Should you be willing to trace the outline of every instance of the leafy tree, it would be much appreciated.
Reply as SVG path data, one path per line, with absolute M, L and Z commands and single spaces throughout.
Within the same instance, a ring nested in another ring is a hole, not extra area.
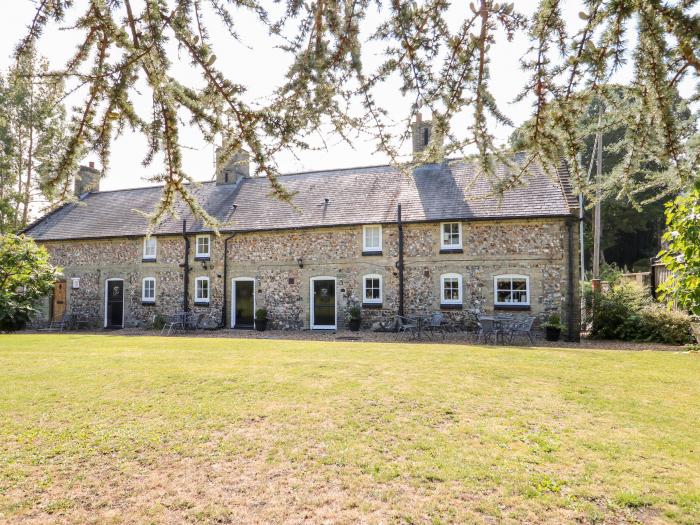
M 353 129 L 369 135 L 394 164 L 401 164 L 400 147 L 407 137 L 409 117 L 402 132 L 394 132 L 385 109 L 379 105 L 376 93 L 398 77 L 402 92 L 414 101 L 411 113 L 424 106 L 431 110 L 435 127 L 434 139 L 418 161 L 434 160 L 443 153 L 452 156 L 478 151 L 481 171 L 499 191 L 520 183 L 528 174 L 528 167 L 537 160 L 552 168 L 558 164 L 562 148 L 574 172 L 574 182 L 582 189 L 586 183 L 575 160 L 586 133 L 578 125 L 594 95 L 614 106 L 626 128 L 619 149 L 625 156 L 614 172 L 624 194 L 633 195 L 632 177 L 652 161 L 660 164 L 671 185 L 690 179 L 699 164 L 698 141 L 686 142 L 672 112 L 679 82 L 700 72 L 700 19 L 694 12 L 698 0 L 657 1 L 583 0 L 582 28 L 568 28 L 562 16 L 562 0 L 541 0 L 529 21 L 512 3 L 481 0 L 471 6 L 455 29 L 455 6 L 444 0 L 405 2 L 312 0 L 283 2 L 283 16 L 275 18 L 260 0 L 144 0 L 137 11 L 133 0 L 90 0 L 84 10 L 71 0 L 40 1 L 27 35 L 16 49 L 19 56 L 40 37 L 47 24 L 60 24 L 70 15 L 81 34 L 76 53 L 57 74 L 80 81 L 86 89 L 85 102 L 73 118 L 70 141 L 50 182 L 59 186 L 88 148 L 97 152 L 107 167 L 111 140 L 127 126 L 146 135 L 151 150 L 143 161 L 148 165 L 162 152 L 165 169 L 154 179 L 164 183 L 163 197 L 152 218 L 157 223 L 180 197 L 209 224 L 213 224 L 186 185 L 192 178 L 182 169 L 180 127 L 193 123 L 211 143 L 219 134 L 223 139 L 222 157 L 242 146 L 250 150 L 258 174 L 267 176 L 277 197 L 292 198 L 278 180 L 274 154 L 285 148 L 309 148 L 307 137 L 325 124 L 346 140 Z M 212 19 L 224 24 L 234 40 L 242 11 L 252 12 L 292 59 L 284 79 L 264 103 L 250 103 L 243 84 L 233 82 L 216 65 L 216 55 L 207 28 Z M 499 107 L 490 89 L 491 47 L 499 33 L 512 40 L 517 33 L 530 41 L 520 60 L 530 76 L 518 99 L 534 96 L 532 119 L 522 131 L 530 155 L 523 164 L 515 165 L 496 142 L 490 128 L 493 124 L 512 125 L 506 113 Z M 631 96 L 620 99 L 606 87 L 611 77 L 632 56 Z M 170 51 L 176 48 L 187 56 L 198 75 L 175 73 Z M 366 68 L 367 34 L 371 44 L 384 46 L 384 55 L 377 69 Z M 139 112 L 134 103 L 138 85 L 146 87 L 153 104 L 146 112 Z M 505 179 L 494 171 L 494 157 L 512 167 Z M 469 117 L 469 126 L 454 125 L 460 115 Z M 379 23 L 373 27 L 368 12 L 378 12 Z
M 700 188 L 696 185 L 692 190 L 678 197 L 666 206 L 666 218 L 667 230 L 663 237 L 668 246 L 658 254 L 661 260 L 670 272 L 670 277 L 659 286 L 660 297 L 665 300 L 674 301 L 682 308 L 690 311 L 695 315 L 700 315 Z
M 47 187 L 44 183 L 48 177 L 52 177 L 56 167 L 56 161 L 65 149 L 66 137 L 65 108 L 61 102 L 64 95 L 64 87 L 60 77 L 50 77 L 48 62 L 36 54 L 32 48 L 28 48 L 17 60 L 4 79 L 0 79 L 0 179 L 0 233 L 18 231 L 28 224 L 32 209 L 41 203 L 50 205 L 55 199 L 55 186 Z M 64 186 L 69 185 L 69 177 L 62 180 Z
M 586 169 L 590 168 L 596 134 L 601 129 L 603 141 L 603 172 L 600 187 L 602 224 L 601 251 L 603 261 L 628 269 L 646 269 L 649 265 L 649 258 L 657 254 L 664 225 L 664 205 L 662 201 L 669 195 L 676 195 L 683 189 L 685 182 L 676 177 L 670 177 L 662 164 L 657 161 L 648 161 L 626 179 L 620 177 L 620 168 L 625 162 L 626 111 L 620 113 L 618 109 L 622 101 L 632 99 L 634 92 L 623 85 L 611 84 L 605 90 L 618 102 L 607 109 L 603 99 L 594 96 L 577 126 L 582 134 L 581 165 Z M 690 112 L 682 99 L 676 95 L 673 109 L 674 117 L 684 142 L 692 141 L 695 134 L 697 117 Z M 592 259 L 593 244 L 592 225 L 592 214 L 585 214 L 585 245 L 589 263 Z M 584 189 L 588 209 L 592 208 L 596 198 L 595 167 L 591 179 Z M 526 148 L 522 129 L 532 124 L 527 123 L 524 127 L 515 130 L 509 139 L 514 150 Z M 563 147 L 559 150 L 564 155 Z
M 49 255 L 44 247 L 38 245 L 32 240 L 22 235 L 7 234 L 0 236 L 0 329 L 10 330 L 21 328 L 30 318 L 35 311 L 35 305 L 39 299 L 49 293 L 60 270 L 49 263 Z

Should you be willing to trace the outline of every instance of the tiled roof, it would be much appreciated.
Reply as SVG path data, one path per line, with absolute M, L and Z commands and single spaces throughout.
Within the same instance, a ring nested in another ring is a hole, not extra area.
M 281 177 L 280 181 L 288 191 L 297 192 L 293 199 L 293 206 L 270 196 L 270 186 L 265 178 L 245 178 L 238 186 L 228 185 L 217 186 L 214 182 L 204 183 L 193 191 L 202 205 L 213 216 L 227 224 L 223 231 L 247 231 L 395 222 L 397 205 L 401 202 L 403 220 L 407 222 L 534 217 L 569 216 L 576 203 L 571 193 L 567 169 L 563 166 L 556 174 L 547 174 L 538 166 L 531 167 L 526 183 L 501 195 L 495 194 L 489 181 L 477 176 L 473 165 L 458 161 L 451 161 L 446 164 L 417 167 L 411 175 L 405 175 L 391 166 L 378 166 L 291 174 Z M 134 189 L 89 193 L 81 202 L 67 205 L 33 224 L 26 233 L 38 240 L 70 239 L 145 235 L 147 218 L 137 211 L 151 212 L 162 194 L 160 186 Z M 169 218 L 155 230 L 156 234 L 181 233 L 183 219 L 187 219 L 189 232 L 206 231 L 200 221 L 195 221 L 181 202 L 178 206 L 179 219 Z M 501 166 L 499 175 L 506 176 L 506 168 Z

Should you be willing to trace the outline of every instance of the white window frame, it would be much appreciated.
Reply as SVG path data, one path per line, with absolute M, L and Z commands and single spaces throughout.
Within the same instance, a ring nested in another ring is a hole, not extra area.
M 381 304 L 383 301 L 383 280 L 381 275 L 377 274 L 367 274 L 362 277 L 362 304 Z M 368 279 L 377 279 L 379 282 L 379 298 L 377 299 L 374 298 L 368 299 L 366 295 L 367 288 L 366 284 Z
M 493 288 L 494 296 L 494 306 L 531 306 L 529 276 L 520 274 L 503 274 L 494 276 L 493 280 L 494 290 Z M 504 279 L 511 279 L 511 292 L 512 290 L 512 279 L 524 279 L 526 286 L 526 302 L 498 302 L 498 281 Z
M 439 231 L 440 239 L 440 246 L 441 250 L 462 249 L 462 223 L 458 221 L 440 222 L 440 233 Z M 458 242 L 455 244 L 445 244 L 444 239 L 444 229 L 446 225 L 452 225 L 456 224 L 458 228 Z
M 363 252 L 381 252 L 383 244 L 383 232 L 382 225 L 379 224 L 375 225 L 367 225 L 363 226 Z M 379 243 L 378 247 L 371 247 L 367 245 L 367 234 L 370 229 L 374 229 L 379 228 Z
M 455 304 L 459 305 L 463 304 L 462 276 L 461 274 L 453 273 L 447 273 L 440 276 L 440 294 L 441 304 Z M 448 279 L 457 279 L 458 285 L 458 299 L 446 299 L 445 294 L 445 281 Z
M 195 239 L 195 258 L 211 258 L 211 236 L 207 234 L 203 235 L 197 235 Z M 207 245 L 208 249 L 207 252 L 200 252 L 199 240 L 206 238 L 207 240 Z
M 145 237 L 143 244 L 143 260 L 157 260 L 157 241 L 156 237 L 152 236 L 150 237 Z M 147 249 L 149 245 L 149 241 L 153 243 L 153 254 L 147 253 Z
M 142 279 L 142 302 L 155 303 L 156 299 L 156 281 L 155 277 L 146 277 Z M 153 297 L 146 297 L 146 281 L 153 281 Z
M 211 292 L 211 288 L 210 281 L 209 277 L 196 277 L 195 281 L 194 300 L 195 304 L 202 304 L 210 302 Z M 207 285 L 207 295 L 206 299 L 198 297 L 199 287 L 199 283 L 206 281 Z

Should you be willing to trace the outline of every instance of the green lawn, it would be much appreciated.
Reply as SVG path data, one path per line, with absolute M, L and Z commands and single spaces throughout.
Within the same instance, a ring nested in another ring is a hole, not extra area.
M 637 352 L 394 344 L 70 335 L 0 335 L 0 522 L 19 523 L 277 523 L 281 522 L 384 523 L 597 523 L 700 523 L 700 355 L 677 352 Z

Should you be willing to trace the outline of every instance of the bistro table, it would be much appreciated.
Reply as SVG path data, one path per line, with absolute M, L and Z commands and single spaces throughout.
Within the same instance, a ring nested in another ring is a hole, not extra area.
M 426 332 L 424 327 L 429 326 L 432 318 L 432 314 L 416 314 L 407 316 L 410 319 L 416 321 L 417 329 L 415 333 L 415 339 L 418 340 L 422 338 L 422 334 Z
M 502 343 L 505 341 L 504 336 L 503 328 L 505 323 L 512 321 L 512 319 L 506 319 L 502 317 L 498 316 L 488 315 L 482 315 L 478 317 L 479 322 L 480 320 L 490 321 L 494 323 L 494 329 L 500 331 Z M 496 333 L 496 343 L 498 343 L 498 333 Z

